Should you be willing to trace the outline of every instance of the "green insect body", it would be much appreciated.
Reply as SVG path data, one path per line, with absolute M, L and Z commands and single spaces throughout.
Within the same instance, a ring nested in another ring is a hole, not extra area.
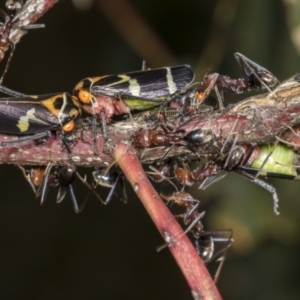
M 251 166 L 252 168 L 259 169 L 262 167 L 260 174 L 261 176 L 265 176 L 262 172 L 268 172 L 293 176 L 298 176 L 296 169 L 297 162 L 298 156 L 291 147 L 283 144 L 279 144 L 274 147 L 274 144 L 268 144 L 266 145 L 261 145 L 260 147 L 261 153 L 258 158 L 254 160 Z

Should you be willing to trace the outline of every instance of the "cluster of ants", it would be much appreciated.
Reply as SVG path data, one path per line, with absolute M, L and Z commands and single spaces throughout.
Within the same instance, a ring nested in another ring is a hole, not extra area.
M 197 88 L 191 88 L 187 90 L 178 92 L 162 105 L 158 113 L 151 116 L 151 121 L 135 133 L 133 140 L 133 146 L 140 150 L 144 156 L 148 149 L 152 149 L 156 147 L 165 147 L 165 152 L 160 159 L 150 166 L 147 172 L 152 181 L 157 183 L 170 184 L 176 190 L 170 194 L 160 193 L 161 198 L 170 203 L 174 203 L 185 208 L 185 212 L 179 216 L 187 227 L 185 232 L 190 232 L 194 238 L 194 243 L 197 251 L 205 263 L 209 262 L 218 257 L 223 261 L 224 255 L 220 258 L 221 254 L 225 253 L 233 242 L 232 231 L 228 229 L 205 231 L 201 220 L 206 212 L 199 212 L 200 201 L 184 190 L 186 187 L 190 187 L 199 182 L 199 189 L 203 190 L 215 182 L 221 179 L 230 171 L 234 171 L 264 188 L 273 194 L 274 202 L 274 210 L 277 214 L 278 199 L 275 188 L 256 177 L 260 170 L 249 168 L 258 154 L 257 150 L 261 151 L 261 146 L 245 145 L 236 145 L 237 139 L 232 141 L 230 136 L 226 139 L 219 138 L 209 129 L 197 129 L 186 131 L 187 125 L 193 118 L 200 119 L 213 111 L 220 111 L 224 109 L 222 91 L 238 94 L 261 89 L 271 91 L 280 81 L 269 71 L 237 52 L 235 57 L 240 65 L 243 73 L 244 79 L 235 79 L 215 73 L 206 75 L 202 80 Z M 191 153 L 180 155 L 175 151 L 177 155 L 173 156 L 171 151 L 178 146 L 188 149 Z M 226 245 L 216 252 L 215 242 L 222 242 Z M 208 97 L 213 89 L 217 97 L 217 103 Z M 266 162 L 262 162 L 261 169 Z
M 127 199 L 123 173 L 113 168 L 97 168 L 93 171 L 91 184 L 77 172 L 72 156 L 71 144 L 73 140 L 68 140 L 68 134 L 79 130 L 93 132 L 94 154 L 99 155 L 97 147 L 97 132 L 101 131 L 105 143 L 109 144 L 111 125 L 117 125 L 120 118 L 133 128 L 133 132 L 128 141 L 143 154 L 150 149 L 163 148 L 165 153 L 147 169 L 147 175 L 156 183 L 170 184 L 175 190 L 172 194 L 159 193 L 166 202 L 173 202 L 186 209 L 181 216 L 187 232 L 191 232 L 194 238 L 197 251 L 204 261 L 208 262 L 224 253 L 233 241 L 231 230 L 205 231 L 202 224 L 203 212 L 199 212 L 199 201 L 184 190 L 196 183 L 200 184 L 199 188 L 204 189 L 216 181 L 224 177 L 225 172 L 233 171 L 249 179 L 272 193 L 274 201 L 274 209 L 277 214 L 278 197 L 274 188 L 256 177 L 261 176 L 284 175 L 293 179 L 298 175 L 287 171 L 298 171 L 295 169 L 278 172 L 272 164 L 268 173 L 263 173 L 264 167 L 268 162 L 268 158 L 278 152 L 291 154 L 294 158 L 298 158 L 297 153 L 284 144 L 275 144 L 271 150 L 264 145 L 244 144 L 238 143 L 234 130 L 225 138 L 218 137 L 211 129 L 203 128 L 192 129 L 188 127 L 191 120 L 203 118 L 215 112 L 219 113 L 226 109 L 223 103 L 223 92 L 237 94 L 249 92 L 253 90 L 267 90 L 270 94 L 279 83 L 278 79 L 269 71 L 239 53 L 235 53 L 235 57 L 241 68 L 243 78 L 235 79 L 215 73 L 207 73 L 195 88 L 194 74 L 190 67 L 185 65 L 138 71 L 124 74 L 110 75 L 84 79 L 76 85 L 72 96 L 67 93 L 52 96 L 27 96 L 10 90 L 1 86 L 1 91 L 13 97 L 0 99 L 0 114 L 4 111 L 5 124 L 0 122 L 0 133 L 13 135 L 22 137 L 13 141 L 2 142 L 2 146 L 32 140 L 41 143 L 41 138 L 46 139 L 54 132 L 58 132 L 70 156 L 70 164 L 62 166 L 57 166 L 51 163 L 46 166 L 19 167 L 38 198 L 43 204 L 51 187 L 57 190 L 57 203 L 61 202 L 69 192 L 76 213 L 81 212 L 90 196 L 94 195 L 106 206 L 114 195 L 126 203 Z M 40 24 L 23 26 L 18 25 L 18 17 L 24 8 L 23 1 L 10 0 L 6 1 L 8 13 L 0 10 L 5 19 L 0 29 L 0 62 L 3 58 L 6 50 L 10 47 L 11 51 L 1 78 L 1 84 L 8 69 L 15 47 L 10 37 L 12 30 L 17 27 L 23 30 L 44 27 Z M 90 190 L 82 204 L 78 204 L 72 185 L 77 176 Z M 98 185 L 110 188 L 107 198 L 103 201 L 96 191 Z M 215 252 L 214 243 L 222 241 L 227 244 L 220 252 Z M 92 116 L 80 122 L 82 110 Z M 116 188 L 120 182 L 122 189 L 122 196 L 117 195 Z M 217 101 L 210 101 L 211 91 L 215 91 Z M 178 147 L 184 149 L 183 155 L 176 155 Z M 36 119 L 42 120 L 46 124 L 43 128 Z M 40 115 L 35 115 L 30 109 L 34 107 Z M 10 125 L 18 121 L 18 129 Z M 278 160 L 277 164 L 283 165 L 287 162 Z M 190 164 L 199 162 L 195 168 Z M 11 116 L 6 113 L 9 106 Z M 138 129 L 134 129 L 134 124 L 138 124 Z M 23 113 L 28 117 L 25 121 Z M 224 233 L 229 236 L 223 238 Z

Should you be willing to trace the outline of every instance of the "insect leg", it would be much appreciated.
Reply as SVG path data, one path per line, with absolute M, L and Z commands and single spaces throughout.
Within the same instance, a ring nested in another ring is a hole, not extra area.
M 37 140 L 35 141 L 41 140 L 42 144 L 44 142 L 44 138 L 48 138 L 51 134 L 50 131 L 44 131 L 46 132 L 38 133 L 33 135 L 27 136 L 22 137 L 15 140 L 10 141 L 6 142 L 2 142 L 1 145 L 1 146 L 5 147 L 4 146 L 10 145 L 27 141 L 32 140 Z

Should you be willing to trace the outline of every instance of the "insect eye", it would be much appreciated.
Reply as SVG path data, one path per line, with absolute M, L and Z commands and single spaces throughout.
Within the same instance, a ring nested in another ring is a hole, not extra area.
M 62 127 L 63 131 L 68 132 L 70 132 L 74 129 L 75 125 L 74 121 L 71 121 L 69 122 Z
M 90 93 L 88 91 L 80 90 L 78 94 L 78 96 L 79 100 L 83 103 L 88 104 L 91 102 L 92 97 Z

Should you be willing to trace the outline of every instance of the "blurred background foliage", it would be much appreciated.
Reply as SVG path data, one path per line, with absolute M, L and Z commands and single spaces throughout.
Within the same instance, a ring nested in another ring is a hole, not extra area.
M 184 1 L 170 0 L 133 1 L 119 0 L 61 0 L 39 21 L 46 24 L 46 29 L 31 30 L 18 45 L 9 71 L 4 81 L 4 85 L 24 93 L 38 94 L 72 90 L 77 82 L 85 77 L 139 70 L 144 59 L 151 68 L 186 63 L 193 67 L 199 80 L 207 67 L 213 66 L 214 71 L 236 77 L 242 76 L 233 56 L 234 51 L 240 52 L 273 72 L 280 80 L 284 80 L 299 72 L 300 36 L 300 5 L 298 1 L 286 0 L 188 0 Z M 156 254 L 155 248 L 162 243 L 162 239 L 137 198 L 131 193 L 127 206 L 115 199 L 105 208 L 93 198 L 80 215 L 74 214 L 69 197 L 60 205 L 55 204 L 55 194 L 50 194 L 45 204 L 41 207 L 18 169 L 13 166 L 0 166 L 1 191 L 0 212 L 0 297 L 4 299 L 191 299 L 189 288 L 167 249 Z M 300 212 L 299 183 L 295 181 L 268 180 L 277 190 L 280 200 L 280 216 L 273 215 L 272 196 L 258 186 L 234 174 L 229 174 L 226 178 L 203 191 L 194 188 L 191 193 L 201 201 L 201 208 L 207 212 L 204 221 L 206 230 L 232 228 L 235 242 L 230 249 L 218 285 L 224 299 L 299 299 L 300 257 L 299 218 Z M 78 184 L 76 190 L 78 199 L 83 199 L 88 192 L 82 185 Z M 226 95 L 226 103 L 234 103 L 242 97 Z M 210 268 L 214 269 L 215 264 L 211 263 Z M 83 174 L 90 170 L 82 169 Z

